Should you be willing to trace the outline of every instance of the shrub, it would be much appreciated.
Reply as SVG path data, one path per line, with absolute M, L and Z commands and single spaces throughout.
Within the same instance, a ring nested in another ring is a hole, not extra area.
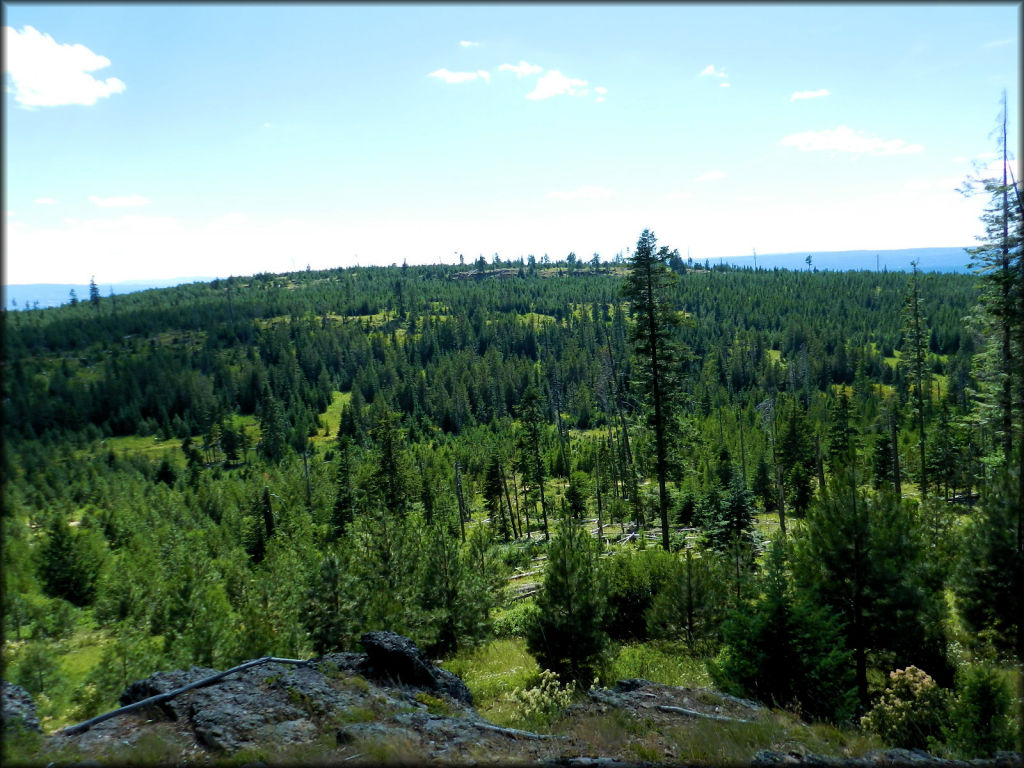
M 517 706 L 523 724 L 532 730 L 546 730 L 563 712 L 569 705 L 575 692 L 575 683 L 562 687 L 557 674 L 546 669 L 541 671 L 537 685 L 529 688 L 517 688 L 511 692 L 510 697 Z
M 1005 681 L 995 668 L 980 665 L 967 667 L 958 680 L 957 700 L 952 710 L 952 724 L 948 734 L 950 747 L 963 758 L 991 757 L 998 751 L 1011 749 L 1013 744 L 1013 728 L 1010 714 L 1012 698 Z
M 533 621 L 537 610 L 536 605 L 533 600 L 522 600 L 495 617 L 492 627 L 493 634 L 499 638 L 525 637 L 528 628 Z
M 606 596 L 608 607 L 608 619 L 605 625 L 607 633 L 614 639 L 646 639 L 648 630 L 647 614 L 658 595 L 672 576 L 673 569 L 677 562 L 674 556 L 659 549 L 652 549 L 639 552 L 625 552 L 601 562 L 601 568 L 606 584 Z
M 908 748 L 928 749 L 941 739 L 949 717 L 950 701 L 949 693 L 937 685 L 928 674 L 914 666 L 891 672 L 886 690 L 870 712 L 861 719 L 861 727 L 876 733 L 893 746 Z

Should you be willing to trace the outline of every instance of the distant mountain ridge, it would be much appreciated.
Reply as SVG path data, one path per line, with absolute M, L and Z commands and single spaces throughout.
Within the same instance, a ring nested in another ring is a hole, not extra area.
M 869 270 L 910 271 L 912 261 L 917 261 L 919 269 L 926 271 L 951 272 L 967 272 L 969 259 L 964 247 L 937 247 L 912 249 L 827 251 L 823 252 L 805 251 L 784 253 L 752 254 L 694 260 L 695 263 L 726 264 L 742 268 L 751 267 L 802 270 L 807 269 L 807 255 L 811 256 L 811 269 L 838 271 L 853 270 Z M 69 303 L 70 291 L 74 289 L 79 300 L 88 300 L 89 286 L 81 284 L 43 283 L 44 284 L 4 285 L 4 306 L 9 309 L 38 308 L 54 307 Z M 195 282 L 210 282 L 214 277 L 181 277 L 168 279 L 139 280 L 97 284 L 103 296 L 123 294 L 158 288 L 165 288 Z
M 33 308 L 34 303 L 38 302 L 38 308 L 43 308 L 59 306 L 70 302 L 70 291 L 74 290 L 79 301 L 88 300 L 90 286 L 86 284 L 42 283 L 41 284 L 3 285 L 4 302 L 3 306 L 9 309 L 24 309 Z M 153 289 L 164 288 L 196 282 L 209 282 L 216 278 L 206 277 L 177 277 L 179 278 L 125 281 L 113 283 L 96 283 L 101 295 L 105 297 L 112 293 L 119 295 Z
M 811 255 L 811 269 L 838 271 L 857 270 L 867 270 L 910 271 L 912 262 L 917 260 L 919 270 L 938 272 L 968 272 L 969 257 L 964 247 L 934 247 L 926 248 L 880 250 L 856 250 L 819 252 L 807 251 L 722 257 L 715 259 L 706 259 L 713 265 L 726 263 L 737 267 L 754 267 L 763 268 L 808 269 L 806 258 Z

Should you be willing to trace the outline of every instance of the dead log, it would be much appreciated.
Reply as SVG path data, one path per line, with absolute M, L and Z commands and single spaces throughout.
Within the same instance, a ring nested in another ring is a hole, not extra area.
M 231 674 L 245 670 L 266 663 L 279 663 L 297 665 L 307 665 L 312 663 L 308 660 L 287 659 L 267 656 L 259 659 L 249 661 L 230 669 L 202 679 L 168 692 L 152 696 L 98 716 L 78 724 L 67 727 L 58 732 L 62 735 L 74 735 L 85 732 L 95 725 L 106 720 L 148 706 L 157 705 L 188 691 L 213 684 Z
M 554 738 L 552 735 L 540 734 L 511 728 L 507 728 L 479 722 L 472 722 L 473 726 L 486 730 L 508 736 L 514 738 L 523 738 L 533 740 L 546 740 Z
M 716 721 L 736 723 L 748 723 L 752 721 L 740 718 L 734 718 L 725 716 L 708 714 L 699 712 L 685 708 L 667 705 L 659 705 L 657 709 L 664 712 L 680 714 L 696 718 L 710 719 Z

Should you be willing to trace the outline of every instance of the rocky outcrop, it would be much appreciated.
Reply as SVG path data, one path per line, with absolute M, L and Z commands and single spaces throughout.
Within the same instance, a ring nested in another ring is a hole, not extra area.
M 4 680 L 2 688 L 2 730 L 5 731 L 9 728 L 23 728 L 39 732 L 40 728 L 35 705 L 29 693 L 23 688 Z
M 411 640 L 391 631 L 373 631 L 362 634 L 360 641 L 366 651 L 366 659 L 359 669 L 365 676 L 371 679 L 421 687 L 445 694 L 468 705 L 473 704 L 471 692 L 462 680 L 455 675 L 432 664 L 423 653 Z

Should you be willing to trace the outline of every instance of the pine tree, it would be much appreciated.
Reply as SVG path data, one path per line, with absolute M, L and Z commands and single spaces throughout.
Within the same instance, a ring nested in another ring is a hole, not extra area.
M 51 596 L 65 599 L 78 606 L 86 606 L 94 600 L 99 563 L 95 552 L 91 552 L 81 533 L 71 528 L 62 514 L 53 513 L 47 527 L 47 536 L 40 549 L 37 572 L 46 593 Z
M 357 588 L 348 574 L 348 564 L 342 554 L 336 550 L 325 555 L 308 590 L 301 612 L 302 621 L 309 635 L 315 653 L 320 655 L 333 651 L 346 650 L 354 644 L 356 627 L 354 621 L 356 599 L 354 595 Z
M 945 656 L 945 642 L 941 634 L 943 604 L 936 592 L 928 587 L 926 570 L 922 568 L 923 550 L 920 531 L 911 505 L 891 492 L 869 493 L 856 485 L 852 471 L 834 478 L 816 503 L 809 508 L 803 534 L 796 544 L 795 569 L 799 585 L 819 604 L 835 612 L 843 620 L 846 643 L 853 655 L 858 696 L 863 707 L 868 701 L 868 668 L 872 658 L 877 665 L 889 670 L 915 664 L 946 685 L 952 674 Z
M 923 314 L 919 285 L 917 262 L 912 262 L 913 271 L 904 304 L 903 345 L 901 363 L 909 368 L 909 378 L 913 391 L 914 412 L 917 421 L 919 436 L 919 486 L 922 497 L 927 496 L 927 475 L 924 389 L 925 385 L 925 366 L 930 335 Z
M 666 264 L 671 254 L 665 245 L 655 252 L 656 240 L 653 231 L 644 230 L 629 261 L 629 270 L 622 291 L 622 296 L 628 300 L 635 323 L 629 334 L 639 361 L 639 384 L 650 406 L 649 426 L 653 427 L 655 440 L 656 470 L 658 481 L 660 519 L 662 530 L 662 546 L 667 552 L 670 548 L 669 532 L 667 480 L 670 469 L 668 452 L 676 383 L 675 378 L 681 362 L 682 350 L 674 334 L 682 324 L 681 315 L 672 307 L 670 293 L 675 277 Z
M 505 492 L 500 464 L 497 454 L 492 454 L 485 473 L 484 496 L 492 526 L 506 543 L 511 540 L 511 535 L 509 515 L 505 505 Z
M 522 426 L 519 443 L 519 451 L 523 468 L 524 481 L 530 484 L 530 495 L 537 493 L 540 502 L 545 540 L 549 539 L 548 517 L 544 483 L 545 477 L 544 464 L 541 452 L 541 431 L 543 420 L 541 397 L 536 387 L 532 383 L 524 392 L 519 405 L 519 416 Z
M 599 576 L 597 549 L 594 540 L 583 527 L 570 519 L 564 519 L 550 545 L 542 590 L 537 599 L 538 610 L 527 632 L 527 646 L 542 667 L 556 673 L 564 681 L 572 680 L 589 683 L 606 647 L 608 638 L 603 628 L 603 620 L 606 608 Z
M 798 711 L 806 718 L 845 722 L 853 714 L 855 699 L 851 659 L 842 635 L 838 618 L 826 609 L 815 605 L 794 588 L 786 568 L 786 547 L 782 540 L 773 543 L 769 553 L 761 596 L 750 605 L 745 605 L 733 612 L 723 628 L 724 648 L 711 668 L 716 682 L 727 689 L 778 706 Z

